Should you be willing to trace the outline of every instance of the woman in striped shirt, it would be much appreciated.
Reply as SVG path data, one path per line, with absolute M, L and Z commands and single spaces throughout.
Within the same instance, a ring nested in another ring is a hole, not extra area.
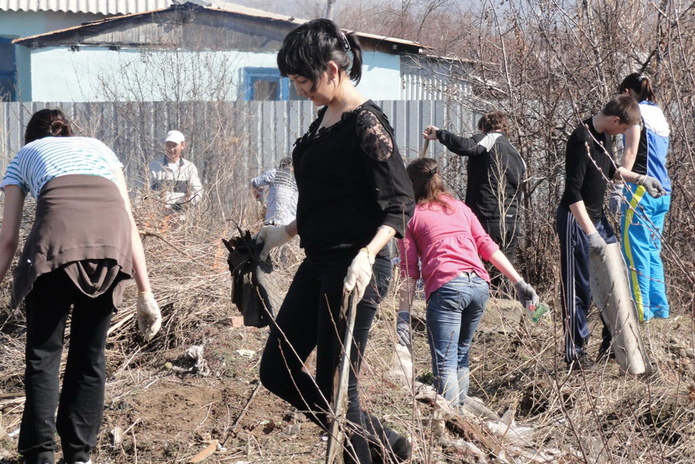
M 27 464 L 55 463 L 54 433 L 58 430 L 66 464 L 90 463 L 90 451 L 95 446 L 103 409 L 105 377 L 104 345 L 112 313 L 121 302 L 124 280 L 134 277 L 139 291 L 137 306 L 138 324 L 147 341 L 157 332 L 161 324 L 161 315 L 150 288 L 143 247 L 132 215 L 121 164 L 111 150 L 97 139 L 72 136 L 72 130 L 61 110 L 45 109 L 33 114 L 25 133 L 25 145 L 10 163 L 0 186 L 5 192 L 3 220 L 0 230 L 0 281 L 7 273 L 17 249 L 24 202 L 27 193 L 36 199 L 36 216 L 15 271 L 11 306 L 15 307 L 26 300 L 27 330 L 25 383 L 26 399 L 19 440 L 19 450 Z M 64 330 L 71 305 L 72 310 L 69 348 L 62 389 L 59 394 L 59 376 Z

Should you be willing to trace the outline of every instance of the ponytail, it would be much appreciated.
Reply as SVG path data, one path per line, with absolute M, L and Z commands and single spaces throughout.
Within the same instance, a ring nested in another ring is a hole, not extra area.
M 73 136 L 73 131 L 64 113 L 59 109 L 42 109 L 33 114 L 27 126 L 25 133 L 25 144 L 45 137 L 54 136 Z
M 436 160 L 429 158 L 420 158 L 410 163 L 407 167 L 407 171 L 413 187 L 415 201 L 419 204 L 439 205 L 448 215 L 451 212 L 450 207 L 445 198 L 453 198 L 447 191 L 443 180 L 439 173 L 438 166 Z
M 349 76 L 351 80 L 358 84 L 361 79 L 363 61 L 363 57 L 361 45 L 357 37 L 352 31 L 344 35 L 350 47 L 353 57 L 349 72 Z
M 657 101 L 653 89 L 651 79 L 643 74 L 637 73 L 633 73 L 624 78 L 619 87 L 619 92 L 623 93 L 628 89 L 633 91 L 637 98 L 638 102 L 645 101 L 649 101 L 657 104 Z

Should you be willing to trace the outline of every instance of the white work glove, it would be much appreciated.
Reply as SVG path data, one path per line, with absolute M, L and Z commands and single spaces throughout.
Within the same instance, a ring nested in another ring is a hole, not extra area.
M 370 253 L 366 248 L 362 248 L 355 257 L 348 269 L 347 274 L 344 280 L 344 290 L 349 293 L 355 289 L 357 301 L 361 301 L 365 291 L 371 280 L 372 274 L 372 266 L 375 261 L 375 256 Z
M 611 190 L 609 197 L 608 208 L 610 213 L 617 215 L 621 214 L 621 204 L 623 197 L 623 184 L 614 184 Z
M 523 278 L 515 283 L 514 287 L 516 291 L 518 299 L 525 308 L 531 304 L 533 305 L 537 305 L 539 301 L 539 297 L 533 287 L 529 283 L 528 285 Z
M 589 247 L 589 252 L 594 253 L 601 257 L 603 257 L 605 253 L 606 242 L 597 232 L 593 232 L 587 236 L 588 243 Z
M 656 178 L 646 175 L 638 179 L 637 185 L 642 185 L 650 196 L 654 198 L 658 198 L 666 194 L 666 192 L 661 184 Z
M 256 236 L 256 242 L 264 244 L 259 257 L 262 262 L 266 260 L 271 249 L 283 245 L 291 240 L 292 237 L 287 233 L 285 226 L 263 226 Z
M 149 341 L 160 329 L 162 320 L 160 309 L 151 291 L 138 293 L 136 309 L 137 307 L 137 319 L 138 327 L 144 337 L 145 341 Z
M 411 316 L 409 311 L 398 311 L 397 316 L 396 332 L 398 337 L 398 343 L 409 348 L 410 350 L 411 342 Z

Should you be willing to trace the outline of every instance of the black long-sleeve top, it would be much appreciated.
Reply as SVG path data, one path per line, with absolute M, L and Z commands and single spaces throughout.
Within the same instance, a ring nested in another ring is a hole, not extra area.
M 568 140 L 566 150 L 566 173 L 565 188 L 560 204 L 569 209 L 569 206 L 579 201 L 583 201 L 591 221 L 595 223 L 601 220 L 606 185 L 608 179 L 612 179 L 617 169 L 609 155 L 612 151 L 612 138 L 606 133 L 598 133 L 593 125 L 592 118 L 588 118 L 579 126 L 575 129 Z
M 351 111 L 343 114 L 341 121 L 330 127 L 318 129 L 326 108 L 321 110 L 307 133 L 297 141 L 293 154 L 293 161 L 299 194 L 297 209 L 297 224 L 300 243 L 308 254 L 360 248 L 367 245 L 374 236 L 379 225 L 387 225 L 396 230 L 398 236 L 403 236 L 406 224 L 412 215 L 414 207 L 412 187 L 393 136 L 393 130 L 380 108 L 370 100 Z
M 480 133 L 468 138 L 463 138 L 445 130 L 438 130 L 436 134 L 439 141 L 455 154 L 468 157 L 467 168 L 467 184 L 465 202 L 471 209 L 481 222 L 490 221 L 496 221 L 515 218 L 518 213 L 519 204 L 522 192 L 520 188 L 525 172 L 525 164 L 521 156 L 501 132 Z

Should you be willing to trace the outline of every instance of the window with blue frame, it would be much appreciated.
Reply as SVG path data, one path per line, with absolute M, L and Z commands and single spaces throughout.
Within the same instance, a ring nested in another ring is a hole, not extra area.
M 0 37 L 0 101 L 16 101 L 16 70 L 15 47 L 11 42 L 12 39 Z
M 244 99 L 248 101 L 253 100 L 287 100 L 289 96 L 289 80 L 282 77 L 276 68 L 247 67 L 242 70 L 243 74 L 243 81 Z

